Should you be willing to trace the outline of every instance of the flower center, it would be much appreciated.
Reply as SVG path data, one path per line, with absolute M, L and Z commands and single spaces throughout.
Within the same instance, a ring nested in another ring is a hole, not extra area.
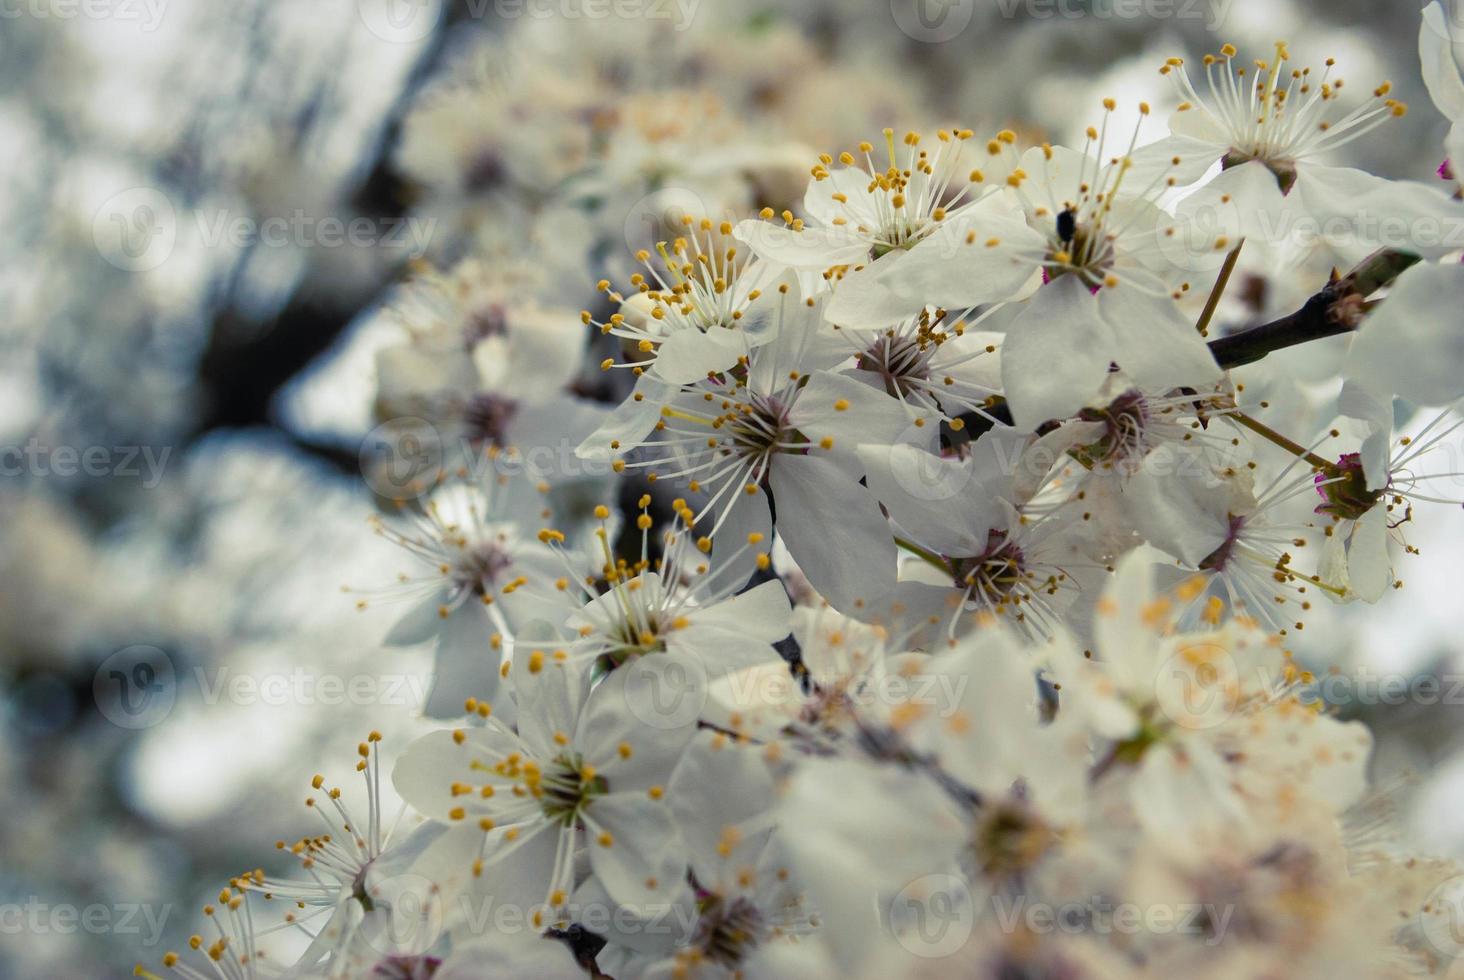
M 666 645 L 663 633 L 664 628 L 659 611 L 648 608 L 626 611 L 614 624 L 611 631 L 612 648 L 606 655 L 610 661 L 610 666 L 618 666 L 635 656 L 666 651 Z M 634 595 L 626 595 L 626 603 L 634 603 Z
M 971 589 L 973 598 L 984 599 L 992 605 L 1000 606 L 1010 599 L 1025 579 L 1025 556 L 1020 548 L 1008 540 L 1004 532 L 992 529 L 988 534 L 987 548 L 982 554 L 953 560 L 953 577 L 957 585 Z
M 1343 520 L 1358 520 L 1381 500 L 1385 490 L 1368 490 L 1359 453 L 1347 453 L 1340 457 L 1336 465 L 1336 474 L 1317 473 L 1314 479 L 1316 489 L 1324 502 L 1315 508 L 1315 513 L 1328 514 Z
M 1056 841 L 1055 833 L 1022 802 L 1005 800 L 982 808 L 977 817 L 970 846 L 977 869 L 986 877 L 1000 880 L 1014 877 L 1033 868 Z
M 379 962 L 372 971 L 371 976 L 385 980 L 431 980 L 441 963 L 440 958 L 423 955 L 418 956 L 393 956 Z
M 922 393 L 925 387 L 920 383 L 930 380 L 930 358 L 944 337 L 930 334 L 927 327 L 922 326 L 920 335 L 912 336 L 891 329 L 877 337 L 866 350 L 857 356 L 857 367 L 879 376 L 884 381 L 886 392 L 893 397 L 906 398 Z
M 1275 159 L 1264 156 L 1261 148 L 1253 147 L 1249 149 L 1231 149 L 1222 159 L 1222 169 L 1229 169 L 1254 160 L 1263 164 L 1275 177 L 1283 196 L 1289 193 L 1297 178 L 1296 162 L 1291 159 Z
M 480 392 L 472 396 L 463 412 L 463 423 L 467 430 L 467 437 L 475 444 L 503 448 L 507 442 L 507 430 L 517 411 L 517 404 L 515 400 L 484 392 Z
M 1116 399 L 1106 407 L 1098 409 L 1083 409 L 1078 417 L 1083 421 L 1103 423 L 1103 433 L 1097 441 L 1073 449 L 1073 453 L 1080 461 L 1090 466 L 1101 464 L 1111 466 L 1140 461 L 1148 450 L 1146 432 L 1150 417 L 1148 401 L 1137 391 L 1129 391 Z
M 577 753 L 565 752 L 556 757 L 543 772 L 535 787 L 542 811 L 549 820 L 571 825 L 591 800 L 608 792 L 608 784 L 604 777 L 595 773 L 593 767 L 587 766 Z
M 694 943 L 710 959 L 727 968 L 734 968 L 743 961 L 750 950 L 756 948 L 765 937 L 767 929 L 762 913 L 751 901 L 739 896 L 729 901 L 715 893 L 705 893 L 697 900 L 700 914 Z
M 1315 75 L 1310 67 L 1288 67 L 1290 56 L 1286 42 L 1277 41 L 1272 61 L 1256 60 L 1251 66 L 1236 63 L 1237 48 L 1228 44 L 1203 58 L 1206 91 L 1202 92 L 1193 85 L 1180 58 L 1170 58 L 1159 71 L 1173 80 L 1182 100 L 1177 111 L 1204 113 L 1229 141 L 1231 149 L 1224 159 L 1225 168 L 1257 159 L 1275 174 L 1284 194 L 1295 181 L 1295 160 L 1312 157 L 1351 141 L 1391 119 L 1406 115 L 1406 105 L 1390 97 L 1392 85 L 1385 81 L 1372 91 L 1371 98 L 1345 114 L 1331 111 L 1343 92 L 1343 80 L 1333 76 L 1334 59 L 1327 59 L 1324 70 Z
M 921 135 L 912 132 L 905 134 L 897 148 L 894 130 L 883 130 L 887 162 L 884 168 L 875 163 L 873 143 L 861 142 L 858 149 L 864 165 L 860 167 L 853 152 L 839 153 L 838 162 L 860 178 L 869 178 L 862 194 L 838 192 L 830 195 L 838 213 L 831 219 L 834 225 L 852 231 L 869 242 L 871 258 L 877 259 L 893 251 L 909 249 L 931 234 L 939 224 L 981 195 L 975 190 L 984 180 L 979 170 L 968 170 L 962 164 L 964 142 L 972 136 L 971 130 L 939 131 L 936 144 L 929 150 L 920 147 Z M 835 157 L 825 154 L 812 171 L 816 181 L 831 179 Z M 765 209 L 763 217 L 772 217 L 772 209 Z
M 470 547 L 459 555 L 450 575 L 456 589 L 469 589 L 478 595 L 484 595 L 512 564 L 512 557 L 498 542 L 481 542 Z
M 723 450 L 745 459 L 759 458 L 771 453 L 788 450 L 787 443 L 807 443 L 806 439 L 789 424 L 787 418 L 788 410 L 778 399 L 757 394 L 750 394 L 745 401 L 735 403 L 713 423 L 714 428 L 722 428 L 725 433 L 722 445 Z
M 506 335 L 507 329 L 507 311 L 501 304 L 491 303 L 484 307 L 472 310 L 468 314 L 463 325 L 464 340 L 469 349 L 489 338 Z
M 1084 215 L 1081 205 L 1068 204 L 1056 217 L 1044 265 L 1044 282 L 1050 282 L 1068 272 L 1076 273 L 1089 288 L 1100 286 L 1114 265 L 1113 235 L 1104 230 L 1105 202 L 1110 198 L 1098 193 L 1089 203 L 1095 204 Z

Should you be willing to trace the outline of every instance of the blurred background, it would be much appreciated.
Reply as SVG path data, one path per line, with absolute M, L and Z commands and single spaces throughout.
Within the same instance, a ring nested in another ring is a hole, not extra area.
M 123 977 L 197 928 L 197 910 L 230 874 L 276 861 L 274 841 L 315 831 L 302 804 L 312 773 L 347 773 L 359 738 L 379 728 L 388 759 L 418 730 L 431 650 L 381 646 L 394 616 L 341 591 L 391 582 L 404 560 L 367 526 L 380 501 L 370 455 L 374 429 L 388 414 L 377 386 L 376 352 L 403 341 L 400 285 L 413 274 L 475 260 L 497 302 L 605 312 L 596 280 L 626 281 L 632 258 L 675 209 L 747 216 L 763 205 L 796 206 L 814 156 L 896 128 L 1013 126 L 1026 137 L 1071 140 L 1113 95 L 1126 128 L 1146 98 L 1162 120 L 1176 98 L 1156 69 L 1172 53 L 1194 58 L 1229 41 L 1264 58 L 1283 37 L 1304 65 L 1333 55 L 1360 92 L 1388 78 L 1412 111 L 1378 136 L 1346 147 L 1346 162 L 1384 175 L 1434 181 L 1446 127 L 1419 84 L 1415 0 L 545 0 L 0 0 L 0 452 L 0 977 Z M 1358 677 L 1435 678 L 1440 686 L 1342 704 L 1378 730 L 1377 777 L 1419 848 L 1464 857 L 1464 736 L 1459 562 L 1464 561 L 1464 514 L 1444 506 L 1415 520 L 1402 588 L 1377 608 L 1320 608 L 1294 645 L 1299 658 Z M 1221 329 L 1288 312 L 1321 283 L 1326 255 L 1247 260 Z M 1257 386 L 1281 373 L 1326 387 L 1329 354 L 1310 350 L 1256 368 Z M 576 397 L 606 400 L 593 360 Z

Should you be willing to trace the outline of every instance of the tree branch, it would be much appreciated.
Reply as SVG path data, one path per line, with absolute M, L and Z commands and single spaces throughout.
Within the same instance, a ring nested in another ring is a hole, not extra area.
M 192 439 L 216 429 L 257 426 L 279 427 L 271 409 L 277 393 L 332 345 L 357 315 L 390 288 L 390 280 L 371 286 L 318 288 L 319 269 L 308 270 L 297 293 L 267 322 L 259 322 L 232 301 L 216 313 L 199 365 L 198 380 L 202 405 Z M 454 0 L 443 14 L 408 73 L 400 92 L 385 116 L 358 185 L 347 193 L 341 208 L 374 219 L 397 219 L 408 213 L 408 190 L 391 164 L 405 116 L 446 55 L 450 30 L 470 16 L 470 5 Z M 315 453 L 318 447 L 298 440 L 303 451 Z M 340 460 L 327 453 L 324 460 L 339 467 Z
M 1364 312 L 1364 302 L 1371 294 L 1394 281 L 1400 274 L 1420 260 L 1419 256 L 1394 249 L 1380 249 L 1361 262 L 1345 276 L 1335 277 L 1292 314 L 1209 342 L 1209 347 L 1219 365 L 1226 370 L 1258 361 L 1275 351 L 1355 330 Z M 972 438 L 991 427 L 992 422 L 975 413 L 967 413 L 962 417 Z M 1010 411 L 1004 401 L 998 401 L 986 410 L 989 416 L 1006 425 L 1011 425 Z
M 1362 301 L 1378 289 L 1390 283 L 1420 259 L 1417 255 L 1384 248 L 1372 254 L 1345 276 L 1333 279 L 1293 314 L 1210 342 L 1209 346 L 1221 367 L 1228 369 L 1255 362 L 1275 351 L 1311 341 L 1350 332 L 1356 328 L 1362 313 Z

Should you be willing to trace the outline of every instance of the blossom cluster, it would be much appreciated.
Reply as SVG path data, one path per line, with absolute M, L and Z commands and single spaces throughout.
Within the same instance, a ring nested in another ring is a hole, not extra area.
M 428 714 L 445 727 L 395 751 L 388 777 L 404 812 L 383 812 L 381 735 L 359 744 L 359 788 L 312 783 L 318 834 L 278 846 L 296 873 L 241 872 L 207 910 L 208 930 L 162 964 L 182 977 L 893 977 L 1444 976 L 1463 949 L 1453 866 L 1399 853 L 1387 794 L 1368 787 L 1369 730 L 1328 711 L 1287 647 L 1318 603 L 1378 602 L 1403 582 L 1414 508 L 1458 503 L 1441 449 L 1458 424 L 1463 244 L 1419 229 L 1464 228 L 1464 198 L 1447 162 L 1437 185 L 1388 179 L 1327 162 L 1406 112 L 1386 82 L 1356 98 L 1332 65 L 1301 67 L 1281 42 L 1253 61 L 1227 45 L 1195 65 L 1172 57 L 1155 78 L 1179 98 L 1167 127 L 1142 103 L 1130 129 L 1105 99 L 1080 146 L 959 127 L 883 132 L 809 157 L 806 185 L 788 193 L 787 147 L 755 142 L 688 91 L 654 93 L 586 130 L 572 87 L 535 86 L 560 174 L 545 169 L 523 139 L 462 153 L 431 146 L 468 104 L 453 90 L 409 120 L 411 159 L 436 174 L 426 203 L 486 224 L 478 252 L 420 272 L 387 314 L 404 332 L 376 358 L 382 430 L 426 461 L 401 478 L 396 455 L 366 475 L 386 505 L 373 525 L 414 564 L 388 587 L 351 590 L 364 609 L 405 601 L 385 643 L 436 645 Z M 549 243 L 575 218 L 583 245 L 608 237 L 599 204 L 631 193 L 652 159 L 724 207 L 662 215 L 626 264 L 589 291 L 542 256 L 493 243 L 516 213 Z M 1319 277 L 1298 260 L 1292 313 L 1220 333 L 1248 261 L 1272 264 L 1304 221 L 1344 229 Z M 1437 2 L 1425 11 L 1419 47 L 1430 93 L 1458 130 L 1464 95 L 1449 27 Z M 268 948 L 279 928 L 308 940 L 292 964 Z M 1300 377 L 1289 352 L 1321 350 L 1325 377 Z M 506 131 L 525 92 L 496 93 Z

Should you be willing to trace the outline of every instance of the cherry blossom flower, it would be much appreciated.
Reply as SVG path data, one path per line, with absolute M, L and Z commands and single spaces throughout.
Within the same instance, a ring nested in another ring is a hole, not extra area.
M 511 675 L 520 680 L 517 733 L 490 714 L 485 725 L 429 734 L 409 747 L 393 771 L 397 790 L 419 811 L 449 826 L 428 852 L 432 866 L 443 868 L 444 890 L 461 893 L 479 875 L 490 884 L 527 892 L 549 912 L 533 925 L 542 930 L 555 925 L 579 883 L 578 855 L 588 855 L 590 872 L 615 901 L 639 907 L 675 899 L 683 885 L 685 859 L 678 844 L 666 794 L 666 781 L 693 729 L 693 720 L 664 712 L 657 700 L 668 661 L 649 659 L 643 669 L 614 671 L 586 696 L 588 677 L 551 651 L 519 649 Z

